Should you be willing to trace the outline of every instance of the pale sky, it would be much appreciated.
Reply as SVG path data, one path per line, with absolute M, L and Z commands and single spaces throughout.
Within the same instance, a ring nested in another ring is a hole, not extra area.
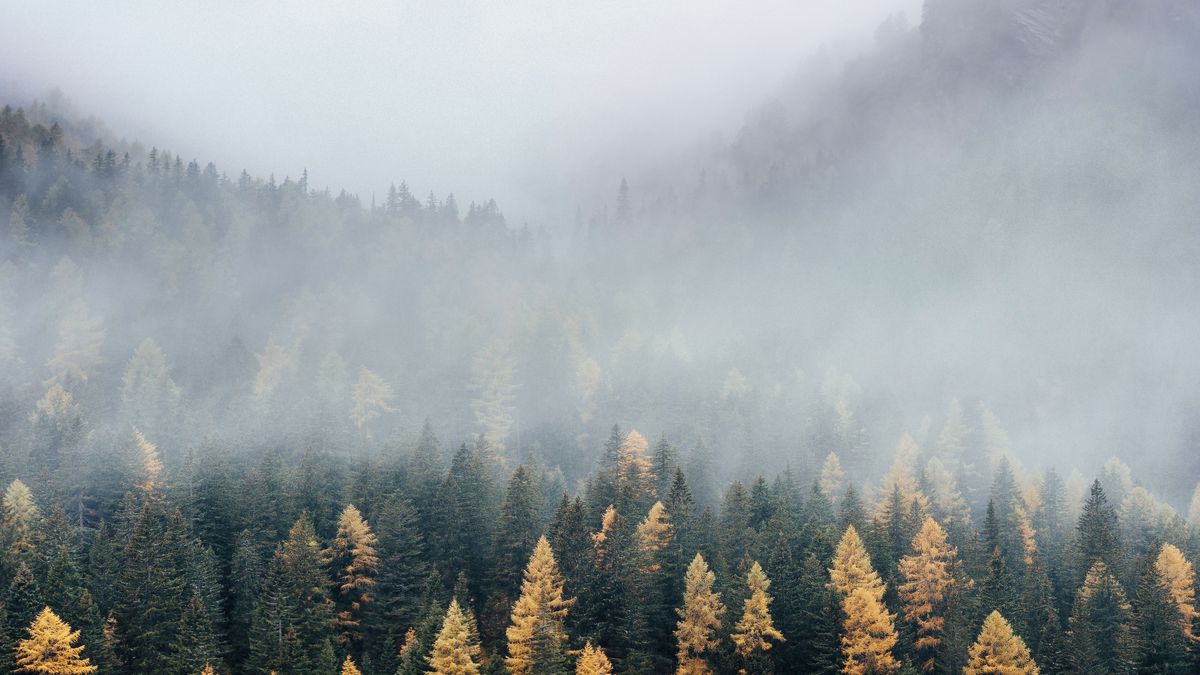
M 762 0 L 755 2 L 670 1 L 346 2 L 60 2 L 0 0 L 0 81 L 37 96 L 58 85 L 82 112 L 99 114 L 114 131 L 204 161 L 215 160 L 223 171 L 296 176 L 307 167 L 313 186 L 349 189 L 369 201 L 373 191 L 381 200 L 389 182 L 406 180 L 417 194 L 455 192 L 461 204 L 494 196 L 511 219 L 538 222 L 566 210 L 571 176 L 611 173 L 614 187 L 625 167 L 677 150 L 712 132 L 735 133 L 748 108 L 764 100 L 821 44 L 867 39 L 888 13 L 903 10 L 913 24 L 919 15 L 919 0 Z

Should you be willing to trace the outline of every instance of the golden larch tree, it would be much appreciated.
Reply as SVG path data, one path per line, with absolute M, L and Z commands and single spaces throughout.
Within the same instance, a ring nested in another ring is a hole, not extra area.
M 612 675 L 612 665 L 602 649 L 594 646 L 588 641 L 581 652 L 575 668 L 576 675 Z
M 511 624 L 506 631 L 509 655 L 505 661 L 512 675 L 531 675 L 553 667 L 564 659 L 564 648 L 567 638 L 563 622 L 574 599 L 563 598 L 564 581 L 545 535 L 539 538 L 525 570 L 521 593 L 512 610 Z
M 201 675 L 217 675 L 216 671 L 210 663 L 206 663 L 200 674 Z
M 946 533 L 932 517 L 927 517 L 912 542 L 913 554 L 903 557 L 898 564 L 898 569 L 905 580 L 897 589 L 904 604 L 904 618 L 915 625 L 917 636 L 913 646 L 922 659 L 921 664 L 923 671 L 932 672 L 936 666 L 934 655 L 941 642 L 944 629 L 944 599 L 954 583 L 953 571 L 957 560 L 957 550 L 947 543 Z
M 1039 675 L 1040 672 L 1023 640 L 1014 633 L 1010 625 L 998 611 L 994 611 L 985 619 L 978 638 L 969 650 L 968 663 L 963 670 L 964 675 Z
M 163 467 L 157 447 L 144 436 L 140 430 L 135 427 L 133 431 L 133 435 L 137 459 L 140 465 L 142 479 L 138 486 L 144 493 L 154 493 L 162 486 L 161 481 Z
M 84 645 L 74 646 L 80 634 L 59 618 L 49 607 L 45 607 L 34 619 L 28 630 L 29 636 L 19 642 L 16 652 L 16 670 L 20 672 L 44 673 L 50 675 L 80 675 L 95 672 L 98 668 L 90 664 L 87 658 L 82 655 Z
M 394 396 L 393 388 L 387 381 L 363 366 L 360 370 L 358 379 L 352 389 L 353 406 L 351 418 L 361 432 L 369 422 L 383 414 L 394 410 L 391 406 L 391 402 Z
M 819 485 L 823 494 L 832 501 L 836 502 L 844 484 L 845 474 L 838 455 L 831 451 L 824 460 L 819 479 Z
M 710 569 L 701 555 L 697 553 L 686 571 L 685 578 L 684 605 L 676 611 L 680 618 L 675 631 L 678 647 L 678 675 L 709 675 L 712 671 L 704 655 L 719 644 L 715 633 L 720 627 L 726 608 L 720 600 L 720 595 L 713 590 L 715 575 Z
M 331 559 L 338 587 L 339 597 L 336 619 L 338 626 L 338 639 L 340 643 L 347 644 L 361 640 L 361 620 L 365 607 L 374 600 L 373 594 L 380 561 L 376 549 L 377 539 L 358 509 L 351 504 L 344 508 L 339 519 L 338 530 L 326 555 Z
M 652 506 L 647 516 L 639 525 L 636 531 L 636 539 L 639 555 L 644 565 L 642 572 L 647 573 L 658 572 L 661 568 L 660 553 L 670 545 L 672 537 L 672 531 L 670 517 L 660 500 Z
M 749 661 L 772 648 L 771 640 L 784 641 L 784 636 L 774 627 L 770 607 L 773 598 L 767 593 L 770 586 L 770 581 L 756 560 L 747 574 L 747 585 L 751 595 L 743 602 L 743 613 L 731 636 L 737 652 L 744 660 Z
M 873 567 L 862 540 L 853 525 L 848 525 L 836 548 L 830 573 L 832 587 L 843 596 L 849 596 L 853 590 L 861 588 L 866 590 L 878 600 L 882 600 L 885 587 Z
M 2 535 L 7 554 L 13 561 L 34 551 L 33 539 L 34 527 L 40 517 L 40 513 L 31 491 L 26 484 L 15 478 L 5 490 L 2 502 L 3 508 Z
M 350 656 L 346 656 L 340 671 L 340 675 L 363 675 Z
M 480 647 L 475 641 L 467 618 L 459 606 L 457 599 L 452 599 L 429 657 L 429 668 L 427 672 L 431 675 L 476 675 L 479 671 L 477 660 L 480 653 Z
M 868 587 L 862 586 L 853 589 L 843 601 L 843 630 L 841 638 L 842 652 L 844 658 L 842 672 L 848 675 L 888 675 L 898 672 L 901 666 L 892 653 L 898 638 L 894 625 L 894 616 L 888 613 L 880 598 Z
M 634 429 L 626 437 L 617 450 L 617 482 L 618 494 L 635 503 L 644 497 L 653 495 L 655 480 L 652 463 L 648 455 L 648 444 L 645 438 Z
M 1159 582 L 1165 589 L 1172 602 L 1180 612 L 1180 623 L 1185 636 L 1193 642 L 1198 639 L 1194 629 L 1197 613 L 1195 605 L 1195 575 L 1193 567 L 1176 546 L 1166 542 L 1162 547 L 1154 563 Z

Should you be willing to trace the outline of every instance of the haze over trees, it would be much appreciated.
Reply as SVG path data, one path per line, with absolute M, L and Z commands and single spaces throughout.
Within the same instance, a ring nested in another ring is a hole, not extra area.
M 1200 557 L 1200 485 L 1196 271 L 1200 130 L 1200 12 L 1190 2 L 928 0 L 918 26 L 890 17 L 870 49 L 841 65 L 816 56 L 730 140 L 660 163 L 634 157 L 604 203 L 582 202 L 576 220 L 534 228 L 508 220 L 492 197 L 417 196 L 405 181 L 370 199 L 289 177 L 256 177 L 116 136 L 62 101 L 7 101 L 0 118 L 0 670 L 51 673 L 589 674 L 618 673 L 1188 673 L 1200 669 L 1194 562 Z

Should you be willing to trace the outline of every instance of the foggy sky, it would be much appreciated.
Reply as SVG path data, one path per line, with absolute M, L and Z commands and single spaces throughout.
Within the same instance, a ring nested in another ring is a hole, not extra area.
M 708 134 L 736 131 L 748 108 L 768 96 L 808 55 L 830 42 L 866 40 L 888 13 L 902 10 L 914 22 L 920 12 L 917 0 L 858 0 L 836 3 L 767 0 L 753 4 L 683 1 L 644 3 L 623 0 L 585 3 L 543 2 L 157 3 L 0 2 L 0 82 L 34 97 L 57 85 L 81 112 L 98 114 L 115 133 L 219 165 L 225 172 L 296 177 L 306 167 L 313 187 L 342 188 L 381 200 L 390 181 L 406 180 L 417 196 L 454 191 L 461 204 L 494 196 L 512 219 L 538 225 L 573 212 L 578 198 L 572 191 L 583 177 L 614 184 L 639 161 L 667 155 Z

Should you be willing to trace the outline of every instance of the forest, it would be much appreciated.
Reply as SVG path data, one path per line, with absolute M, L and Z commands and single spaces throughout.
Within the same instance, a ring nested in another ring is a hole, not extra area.
M 917 26 L 889 16 L 869 50 L 843 61 L 815 55 L 729 139 L 580 188 L 575 217 L 552 223 L 514 218 L 493 197 L 419 196 L 403 179 L 369 197 L 310 183 L 307 169 L 281 179 L 231 170 L 117 133 L 55 91 L 44 97 L 0 96 L 0 672 L 393 675 L 626 673 L 1091 674 L 1200 672 L 1200 634 L 1193 563 L 1200 557 L 1200 386 L 1197 182 L 1200 178 L 1200 12 L 1186 2 L 928 0 Z

